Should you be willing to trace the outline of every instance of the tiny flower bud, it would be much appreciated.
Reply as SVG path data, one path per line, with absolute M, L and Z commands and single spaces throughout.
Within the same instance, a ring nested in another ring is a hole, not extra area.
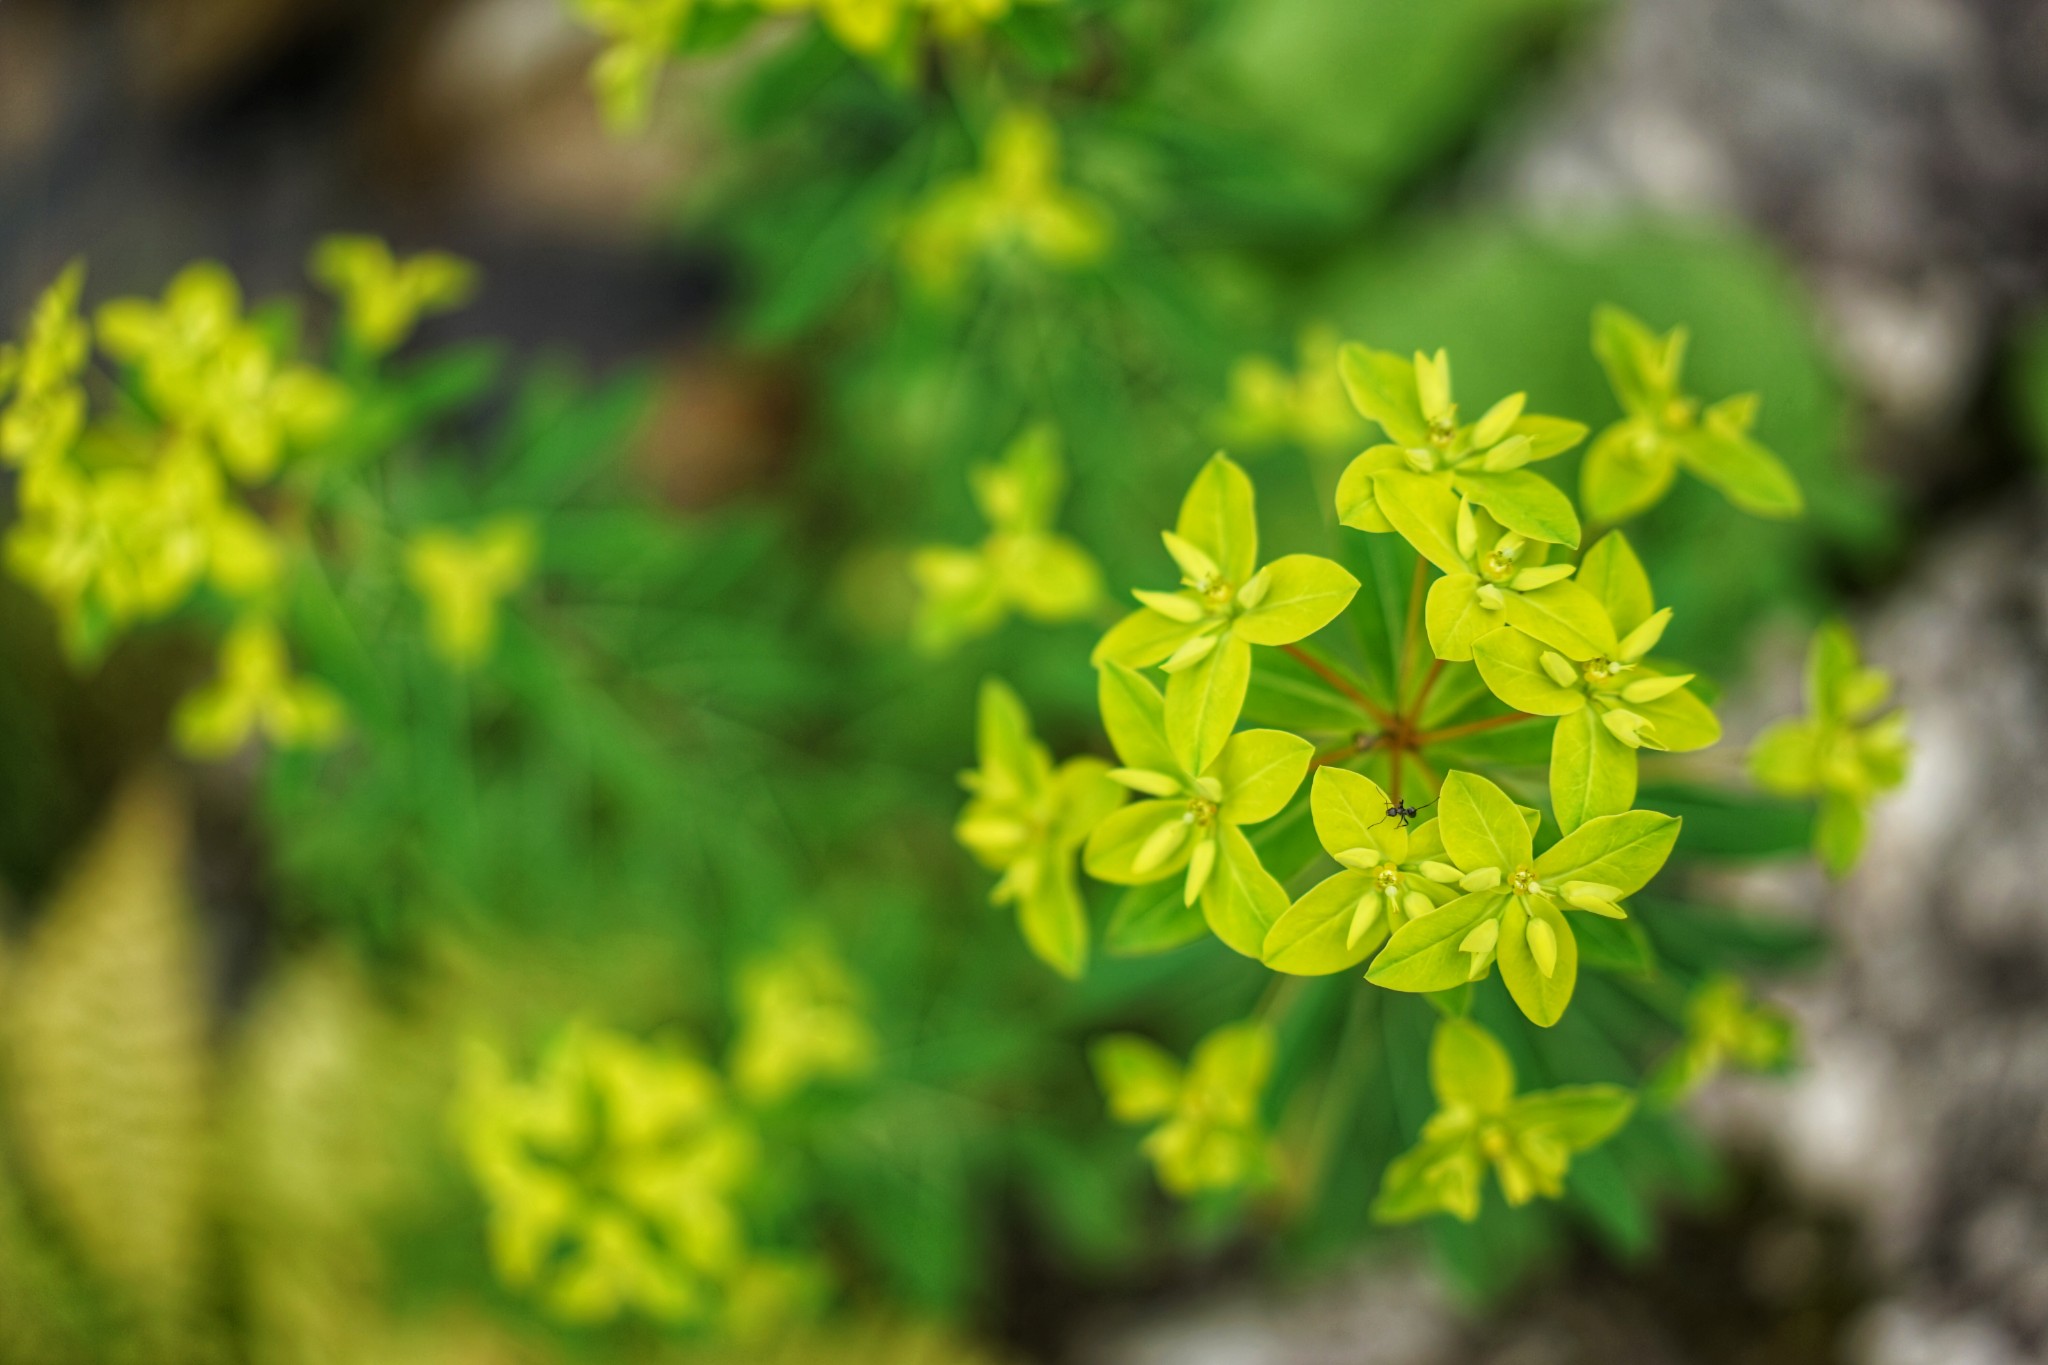
M 1621 895 L 1619 888 L 1603 884 L 1580 881 L 1571 881 L 1563 884 L 1561 891 L 1567 903 L 1573 907 L 1610 918 L 1621 919 L 1626 918 L 1626 912 L 1616 903 Z
M 1417 472 L 1429 473 L 1434 471 L 1436 462 L 1433 452 L 1420 448 L 1408 448 L 1403 452 L 1407 461 Z
M 1576 570 L 1576 565 L 1566 563 L 1531 568 L 1518 571 L 1510 582 L 1510 586 L 1519 591 L 1533 591 L 1571 577 Z
M 1272 580 L 1270 566 L 1261 569 L 1238 590 L 1236 599 L 1239 606 L 1248 611 L 1256 608 L 1264 599 L 1271 587 Z
M 1467 892 L 1478 892 L 1492 889 L 1500 885 L 1503 876 L 1500 867 L 1486 867 L 1462 875 L 1457 883 Z
M 1622 697 L 1630 703 L 1645 703 L 1667 696 L 1683 688 L 1696 675 L 1681 675 L 1646 677 L 1629 684 L 1622 689 Z
M 1460 942 L 1459 951 L 1480 955 L 1490 952 L 1496 947 L 1499 937 L 1499 920 L 1490 918 L 1475 926 Z
M 1653 727 L 1651 722 L 1637 713 L 1623 709 L 1615 709 L 1604 713 L 1601 718 L 1604 725 L 1613 736 L 1632 749 L 1638 749 L 1650 744 L 1648 733 Z
M 1554 975 L 1558 956 L 1558 944 L 1555 932 L 1545 920 L 1532 917 L 1527 924 L 1525 938 L 1531 955 L 1543 976 L 1548 979 Z
M 1162 531 L 1162 538 L 1166 548 L 1184 574 L 1191 579 L 1214 579 L 1221 576 L 1220 569 L 1208 554 L 1184 538 L 1171 531 Z
M 1215 864 L 1217 855 L 1217 841 L 1212 838 L 1205 838 L 1195 846 L 1190 860 L 1184 893 L 1184 905 L 1193 906 L 1209 880 Z
M 1369 930 L 1380 914 L 1380 897 L 1375 893 L 1369 892 L 1360 898 L 1356 906 L 1348 929 L 1346 943 L 1347 948 L 1355 947 Z
M 1476 597 L 1487 610 L 1496 611 L 1503 609 L 1506 600 L 1500 588 L 1490 583 L 1481 583 L 1476 591 Z
M 1185 819 L 1176 819 L 1163 824 L 1146 839 L 1132 861 L 1133 874 L 1142 876 L 1164 865 L 1179 848 L 1189 834 L 1190 826 Z
M 1638 661 L 1659 642 L 1672 617 L 1672 609 L 1667 607 L 1653 614 L 1625 636 L 1620 643 L 1617 657 L 1630 662 Z
M 1334 857 L 1344 866 L 1357 870 L 1368 870 L 1379 865 L 1384 859 L 1379 849 L 1368 846 L 1360 846 L 1337 853 Z
M 1478 542 L 1478 529 L 1472 505 L 1468 499 L 1460 499 L 1455 526 L 1456 545 L 1461 556 L 1468 561 L 1476 555 Z
M 1430 860 L 1420 864 L 1420 873 L 1430 880 L 1447 885 L 1456 884 L 1463 875 L 1456 867 L 1440 861 Z
M 1169 593 L 1139 589 L 1133 591 L 1133 596 L 1145 607 L 1173 621 L 1190 624 L 1201 620 L 1205 613 L 1202 605 L 1198 600 L 1179 593 Z
M 1114 781 L 1132 790 L 1155 797 L 1168 797 L 1178 794 L 1182 789 L 1180 781 L 1175 777 L 1155 771 L 1127 768 L 1115 768 L 1107 774 Z
M 1417 891 L 1409 891 L 1403 897 L 1401 903 L 1403 910 L 1411 920 L 1422 918 L 1432 912 L 1436 907 L 1434 902 L 1424 893 Z
M 1545 650 L 1540 657 L 1540 663 L 1546 674 L 1561 688 L 1575 688 L 1580 680 L 1579 673 L 1564 656 L 1554 651 Z
M 1220 778 L 1206 774 L 1194 780 L 1193 789 L 1198 796 L 1213 803 L 1221 802 L 1225 793 Z
M 1518 469 L 1529 462 L 1533 454 L 1533 448 L 1527 436 L 1516 435 L 1505 439 L 1488 451 L 1481 461 L 1482 468 L 1490 472 L 1506 472 Z
M 1472 434 L 1472 442 L 1475 448 L 1484 449 L 1502 441 L 1522 414 L 1526 403 L 1526 393 L 1516 393 L 1497 401 L 1475 424 Z

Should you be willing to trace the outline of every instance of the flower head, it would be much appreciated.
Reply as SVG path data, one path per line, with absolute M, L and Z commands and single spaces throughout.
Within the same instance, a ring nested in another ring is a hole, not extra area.
M 1854 636 L 1844 624 L 1832 623 L 1815 632 L 1806 671 L 1807 718 L 1778 721 L 1757 738 L 1749 756 L 1752 773 L 1765 789 L 1786 796 L 1819 796 L 1821 806 L 1814 833 L 1815 848 L 1830 871 L 1840 876 L 1853 865 L 1864 843 L 1868 809 L 1877 796 L 1902 784 L 1912 754 L 1903 711 L 1885 709 L 1892 687 L 1888 673 L 1862 665 Z
M 1261 1101 L 1273 1062 L 1275 1040 L 1269 1027 L 1255 1021 L 1218 1028 L 1198 1045 L 1185 1071 L 1173 1057 L 1142 1036 L 1123 1034 L 1103 1038 L 1091 1050 L 1093 1065 L 1113 1116 L 1124 1123 L 1159 1123 L 1142 1143 L 1164 1187 L 1179 1196 L 1238 1188 L 1263 1179 L 1271 1169 L 1270 1142 L 1260 1122 Z
M 1480 1213 L 1483 1175 L 1490 1164 L 1509 1205 L 1522 1205 L 1537 1197 L 1561 1198 L 1572 1155 L 1598 1146 L 1623 1125 L 1635 1109 L 1635 1096 L 1617 1086 L 1600 1084 L 1567 1086 L 1517 1096 L 1513 1066 L 1501 1045 L 1481 1027 L 1467 1019 L 1451 1018 L 1439 1022 L 1430 1051 L 1430 1077 L 1439 1108 L 1424 1126 L 1418 1144 L 1388 1165 L 1372 1214 L 1380 1222 L 1403 1222 L 1443 1212 L 1470 1223 Z
M 615 132 L 635 132 L 646 126 L 663 67 L 678 47 L 696 9 L 696 0 L 573 0 L 576 14 L 609 43 L 593 66 L 589 78 L 606 121 Z
M 502 601 L 526 581 L 536 555 L 536 537 L 532 523 L 521 517 L 501 517 L 471 536 L 440 528 L 421 531 L 408 542 L 405 561 L 408 581 L 426 605 L 430 645 L 446 662 L 458 669 L 470 669 L 488 658 L 497 636 L 498 612 Z
M 1248 355 L 1234 364 L 1229 377 L 1229 401 L 1219 421 L 1227 442 L 1254 446 L 1290 441 L 1313 451 L 1339 450 L 1353 444 L 1364 423 L 1346 395 L 1338 370 L 1338 336 L 1333 329 L 1318 325 L 1302 332 L 1297 344 L 1297 368 L 1293 374 L 1264 355 Z
M 1749 436 L 1759 403 L 1755 394 L 1738 395 L 1704 407 L 1679 386 L 1688 333 L 1679 327 L 1659 337 L 1627 311 L 1604 305 L 1593 316 L 1593 347 L 1626 414 L 1595 439 L 1581 471 L 1581 495 L 1588 515 L 1599 522 L 1618 523 L 1641 513 L 1664 498 L 1680 466 L 1715 488 L 1738 507 L 1759 517 L 1796 517 L 1804 508 L 1798 484 L 1779 459 Z
M 1124 802 L 1124 790 L 1109 778 L 1109 764 L 1085 755 L 1054 767 L 1048 751 L 1032 734 L 1029 717 L 1015 693 L 997 678 L 983 682 L 979 697 L 978 768 L 962 775 L 962 784 L 973 794 L 955 826 L 956 838 L 985 866 L 1003 874 L 991 894 L 993 904 L 1014 904 L 1024 939 L 1039 958 L 1068 977 L 1079 977 L 1088 959 L 1088 920 L 1074 873 L 1074 855 L 1095 828 Z
M 490 1206 L 490 1251 L 497 1274 L 509 1287 L 535 1294 L 554 1315 L 571 1322 L 604 1322 L 634 1310 L 668 1323 L 710 1318 L 749 1262 L 737 1200 L 758 1160 L 753 1134 L 728 1108 L 716 1073 L 682 1052 L 593 1027 L 571 1026 L 551 1047 L 533 1081 L 512 1078 L 501 1055 L 479 1044 L 472 1050 L 454 1116 L 464 1155 Z
M 221 646 L 219 674 L 214 682 L 182 699 L 173 722 L 179 746 L 197 758 L 225 758 L 256 736 L 283 748 L 318 748 L 334 743 L 343 729 L 344 713 L 339 699 L 320 682 L 293 675 L 282 634 L 267 620 L 249 619 L 232 628 Z
M 79 380 L 90 354 L 90 333 L 77 311 L 85 274 L 83 264 L 73 262 L 42 295 L 30 315 L 26 335 L 20 348 L 0 347 L 0 435 L 0 460 L 19 466 L 40 465 L 67 455 L 78 441 L 87 423 L 87 399 Z
M 477 272 L 472 264 L 446 253 L 428 252 L 398 261 L 386 243 L 372 236 L 331 236 L 317 244 L 309 265 L 311 276 L 332 291 L 341 303 L 345 332 L 368 354 L 379 357 L 395 349 L 408 338 L 421 318 L 460 307 L 476 292 Z
M 736 1089 L 750 1101 L 769 1105 L 783 1101 L 813 1081 L 856 1078 L 874 1069 L 878 1043 L 863 1011 L 861 990 L 845 967 L 822 941 L 810 940 L 749 961 L 742 969 L 738 981 L 739 1030 L 730 1065 Z
M 1797 1038 L 1792 1020 L 1779 1009 L 1752 1000 L 1739 978 L 1718 974 L 1700 983 L 1692 992 L 1686 1006 L 1684 1039 L 1654 1077 L 1649 1089 L 1661 1103 L 1676 1104 L 1725 1065 L 1734 1064 L 1752 1070 L 1776 1070 L 1790 1061 Z

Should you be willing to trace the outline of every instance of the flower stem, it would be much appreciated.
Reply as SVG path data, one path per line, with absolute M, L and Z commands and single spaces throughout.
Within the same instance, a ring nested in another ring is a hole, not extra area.
M 1301 663 L 1332 688 L 1360 707 L 1384 729 L 1396 729 L 1395 718 L 1325 662 L 1305 648 L 1297 644 L 1281 646 L 1283 651 Z
M 1504 715 L 1491 717 L 1421 735 L 1417 744 L 1436 744 L 1516 724 L 1542 718 L 1530 714 L 1517 711 Z

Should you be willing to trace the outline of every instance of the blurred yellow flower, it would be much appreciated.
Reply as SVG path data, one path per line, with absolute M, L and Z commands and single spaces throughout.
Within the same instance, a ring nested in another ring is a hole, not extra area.
M 1060 152 L 1057 130 L 1042 111 L 1012 108 L 998 117 L 988 136 L 982 170 L 938 187 L 916 208 L 902 230 L 902 249 L 907 269 L 926 287 L 941 294 L 956 289 L 973 259 L 1019 253 L 1058 268 L 1076 268 L 1101 259 L 1111 243 L 1112 225 L 1107 213 L 1093 200 L 1062 185 L 1058 180 Z
M 749 963 L 739 977 L 739 1031 L 731 1062 L 735 1087 L 750 1101 L 768 1105 L 784 1100 L 814 1080 L 855 1078 L 871 1072 L 876 1062 L 877 1040 L 863 1013 L 860 989 L 842 964 L 824 944 L 812 940 Z
M 694 0 L 574 0 L 573 8 L 581 19 L 608 40 L 608 45 L 591 69 L 591 83 L 608 125 L 617 133 L 636 131 L 646 126 L 663 65 L 677 48 L 695 9 Z
M 338 235 L 325 238 L 316 247 L 308 267 L 312 277 L 335 295 L 342 307 L 344 330 L 355 343 L 372 356 L 382 356 L 403 344 L 423 317 L 459 308 L 474 295 L 479 274 L 472 264 L 447 253 L 429 252 L 398 261 L 384 241 L 370 236 Z
M 273 622 L 253 617 L 237 625 L 223 641 L 217 681 L 185 697 L 173 718 L 178 746 L 195 757 L 215 760 L 233 753 L 257 735 L 282 748 L 320 747 L 333 743 L 341 734 L 344 713 L 338 698 L 321 683 L 292 674 L 284 640 Z
M 1344 389 L 1338 367 L 1339 334 L 1328 326 L 1316 325 L 1303 331 L 1297 345 L 1297 368 L 1293 374 L 1267 356 L 1255 354 L 1242 357 L 1231 370 L 1228 402 L 1220 421 L 1224 440 L 1235 446 L 1255 446 L 1291 442 L 1311 450 L 1338 450 L 1354 448 L 1367 430 Z
M 454 1120 L 467 1162 L 489 1205 L 489 1241 L 494 1268 L 507 1286 L 535 1294 L 551 1313 L 569 1322 L 602 1322 L 634 1310 L 666 1322 L 703 1321 L 719 1311 L 725 1294 L 750 1264 L 742 1223 L 733 1201 L 756 1167 L 752 1132 L 728 1110 L 717 1075 L 692 1057 L 593 1026 L 572 1025 L 557 1038 L 530 1084 L 509 1077 L 503 1057 L 480 1043 L 471 1050 Z
M 442 527 L 421 532 L 411 538 L 406 551 L 406 575 L 427 609 L 429 640 L 436 653 L 452 666 L 468 670 L 488 657 L 496 638 L 499 605 L 530 575 L 538 543 L 532 522 L 520 517 L 503 517 L 491 523 L 471 537 Z
M 323 437 L 346 413 L 347 393 L 335 379 L 312 367 L 284 362 L 264 335 L 241 319 L 241 292 L 232 275 L 217 264 L 201 262 L 186 268 L 170 283 L 160 303 L 135 298 L 111 300 L 96 316 L 101 346 L 112 357 L 136 368 L 145 394 L 168 426 L 205 440 L 231 474 L 247 482 L 262 482 L 276 472 L 287 446 L 309 444 Z
M 1272 1173 L 1271 1143 L 1259 1118 L 1265 1089 L 1273 1065 L 1275 1042 L 1271 1028 L 1259 1021 L 1247 1021 L 1218 1028 L 1198 1043 L 1187 1068 L 1147 1038 L 1120 1033 L 1100 1039 L 1091 1050 L 1091 1059 L 1113 1117 L 1124 1123 L 1159 1123 L 1141 1144 L 1164 1188 L 1180 1197 L 1253 1185 Z
M 89 357 L 90 333 L 76 312 L 84 277 L 84 264 L 73 262 L 43 295 L 30 315 L 25 341 L 20 348 L 0 347 L 0 400 L 11 399 L 0 413 L 0 457 L 15 465 L 31 465 L 66 455 L 82 434 L 87 416 L 87 398 L 78 381 Z

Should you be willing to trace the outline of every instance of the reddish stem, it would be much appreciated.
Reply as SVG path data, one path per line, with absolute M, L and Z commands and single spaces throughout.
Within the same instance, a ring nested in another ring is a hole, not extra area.
M 1527 713 L 1513 712 L 1505 715 L 1492 717 L 1421 735 L 1418 739 L 1418 745 L 1436 744 L 1540 718 Z
M 1308 668 L 1327 684 L 1363 709 L 1385 730 L 1398 729 L 1396 719 L 1327 664 L 1299 645 L 1289 644 L 1282 647 L 1285 652 Z

